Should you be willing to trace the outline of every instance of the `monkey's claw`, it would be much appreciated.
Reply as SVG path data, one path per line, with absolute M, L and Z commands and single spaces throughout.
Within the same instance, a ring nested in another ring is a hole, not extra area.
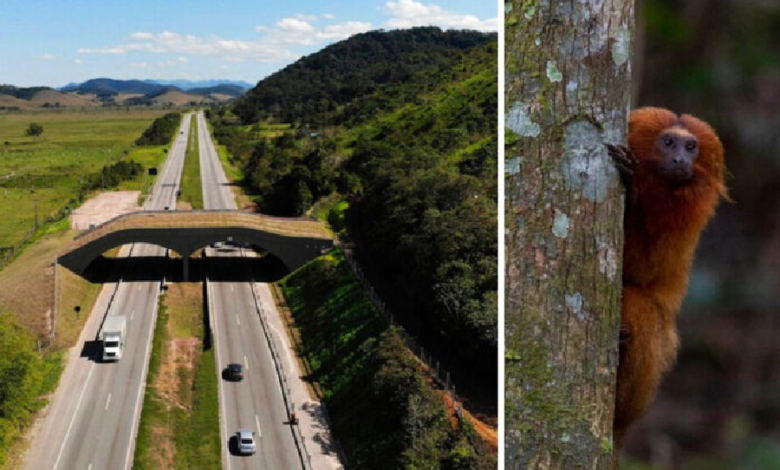
M 620 173 L 625 186 L 629 187 L 633 178 L 637 162 L 636 158 L 628 147 L 621 145 L 617 145 L 605 144 L 608 150 L 609 155 L 614 161 L 616 166 Z

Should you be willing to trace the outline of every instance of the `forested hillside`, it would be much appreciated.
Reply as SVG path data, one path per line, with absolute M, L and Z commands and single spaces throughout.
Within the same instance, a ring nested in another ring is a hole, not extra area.
M 269 115 L 278 121 L 288 119 L 295 122 L 292 129 L 263 122 L 241 125 L 252 113 L 237 117 L 224 108 L 209 113 L 216 139 L 227 147 L 233 159 L 244 171 L 244 183 L 262 213 L 290 216 L 302 215 L 323 198 L 349 201 L 346 219 L 350 238 L 356 242 L 357 253 L 377 288 L 404 327 L 452 370 L 459 388 L 490 412 L 495 412 L 497 348 L 497 150 L 497 43 L 481 33 L 445 33 L 429 27 L 410 31 L 360 35 L 306 58 L 272 77 L 274 86 L 280 89 L 298 84 L 311 67 L 315 76 L 328 60 L 350 64 L 350 56 L 331 57 L 332 51 L 357 51 L 358 58 L 363 57 L 359 44 L 369 37 L 369 45 L 383 44 L 386 49 L 399 51 L 397 56 L 385 55 L 386 63 L 374 69 L 403 69 L 399 64 L 414 63 L 421 55 L 414 49 L 404 52 L 411 41 L 404 33 L 423 36 L 421 50 L 438 49 L 434 62 L 391 83 L 370 80 L 368 72 L 362 94 L 338 95 L 310 121 L 303 111 L 313 102 L 304 97 L 289 106 L 258 108 L 255 116 Z M 332 84 L 315 87 L 310 96 L 331 96 Z M 265 80 L 247 95 L 255 98 L 270 89 Z M 247 99 L 234 109 L 238 113 L 246 113 Z
M 416 73 L 438 67 L 472 47 L 495 40 L 495 35 L 466 31 L 443 31 L 435 27 L 422 27 L 388 32 L 376 31 L 359 34 L 305 57 L 263 80 L 235 105 L 234 111 L 245 124 L 271 118 L 283 122 L 296 122 L 318 125 L 327 123 L 329 117 L 343 105 L 373 92 L 384 85 L 405 82 Z

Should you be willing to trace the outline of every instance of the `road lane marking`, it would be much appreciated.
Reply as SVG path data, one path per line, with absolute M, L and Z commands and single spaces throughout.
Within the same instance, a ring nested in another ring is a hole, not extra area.
M 111 400 L 111 393 L 109 393 L 107 399 L 104 410 L 105 412 L 108 408 L 109 404 Z
M 143 286 L 139 283 L 138 287 L 138 291 L 140 291 L 142 287 Z
M 231 283 L 230 285 L 230 289 L 232 293 L 234 291 L 234 287 Z
M 134 316 L 135 310 L 132 310 L 131 313 L 130 317 L 130 321 L 132 321 Z
M 92 464 L 90 463 L 88 467 L 88 470 L 91 470 L 92 468 Z
M 257 427 L 257 432 L 258 438 L 260 438 L 262 437 L 260 425 L 258 417 L 258 415 L 255 415 L 255 419 Z
M 135 437 L 136 429 L 136 418 L 138 415 L 138 409 L 140 405 L 140 401 L 142 394 L 146 387 L 146 376 L 148 371 L 149 357 L 151 350 L 152 335 L 155 327 L 158 304 L 157 298 L 155 299 L 151 321 L 151 326 L 149 330 L 142 374 L 140 383 L 138 389 L 137 397 L 132 420 L 132 426 L 130 434 L 130 440 L 128 444 L 127 449 L 124 468 L 127 469 L 129 464 L 131 451 Z M 159 298 L 160 289 L 156 289 L 157 297 Z
M 88 375 L 81 392 L 75 409 L 64 438 L 54 465 L 53 470 L 57 469 L 62 453 L 63 452 L 70 433 L 71 431 L 79 410 L 88 384 L 95 366 L 95 363 L 93 362 L 90 368 Z
M 245 364 L 247 370 L 249 370 L 249 363 L 247 358 L 245 354 L 244 356 L 244 360 Z
M 219 393 L 221 412 L 220 420 L 222 427 L 222 438 L 229 438 L 226 427 L 226 423 L 227 417 L 225 407 L 225 402 L 226 398 L 224 393 L 223 384 L 223 380 L 219 379 Z M 218 341 L 219 336 L 218 329 L 219 320 L 215 318 L 213 322 L 214 334 L 214 347 L 216 351 L 217 369 L 217 373 L 220 374 L 222 369 Z M 209 307 L 209 311 L 216 313 L 215 309 L 211 308 L 213 304 L 213 297 L 211 288 L 211 284 L 206 277 L 207 287 L 207 292 Z M 231 470 L 230 455 L 226 453 L 224 445 L 221 452 L 227 463 L 228 470 Z
M 239 316 L 240 315 L 236 314 L 236 320 L 238 325 L 240 326 L 240 323 Z

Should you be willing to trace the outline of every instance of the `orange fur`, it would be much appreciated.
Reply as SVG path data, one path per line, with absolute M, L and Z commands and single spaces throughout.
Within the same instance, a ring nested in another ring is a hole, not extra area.
M 620 448 L 628 426 L 641 417 L 653 399 L 662 377 L 671 367 L 676 357 L 678 344 L 676 317 L 686 292 L 690 268 L 701 231 L 712 216 L 721 197 L 725 197 L 723 147 L 718 137 L 709 125 L 690 115 L 677 115 L 662 108 L 642 108 L 631 112 L 629 127 L 629 148 L 637 160 L 632 184 L 629 190 L 625 220 L 625 235 L 620 360 L 618 371 L 616 409 L 614 431 L 616 449 Z M 690 133 L 697 138 L 700 152 L 694 163 L 694 174 L 691 182 L 683 186 L 672 185 L 656 170 L 660 156 L 656 149 L 656 139 L 669 128 L 680 134 Z

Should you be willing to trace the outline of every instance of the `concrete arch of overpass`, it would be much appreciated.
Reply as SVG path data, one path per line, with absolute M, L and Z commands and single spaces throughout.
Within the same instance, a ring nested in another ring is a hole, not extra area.
M 247 227 L 227 227 L 180 227 L 126 228 L 108 232 L 60 256 L 57 262 L 78 274 L 83 275 L 89 265 L 107 251 L 118 246 L 135 243 L 147 243 L 169 249 L 181 255 L 184 260 L 183 271 L 183 279 L 187 279 L 188 259 L 195 251 L 218 242 L 223 242 L 229 239 L 238 243 L 246 243 L 262 248 L 278 257 L 290 272 L 333 247 L 333 241 L 325 238 L 301 237 L 279 234 Z

